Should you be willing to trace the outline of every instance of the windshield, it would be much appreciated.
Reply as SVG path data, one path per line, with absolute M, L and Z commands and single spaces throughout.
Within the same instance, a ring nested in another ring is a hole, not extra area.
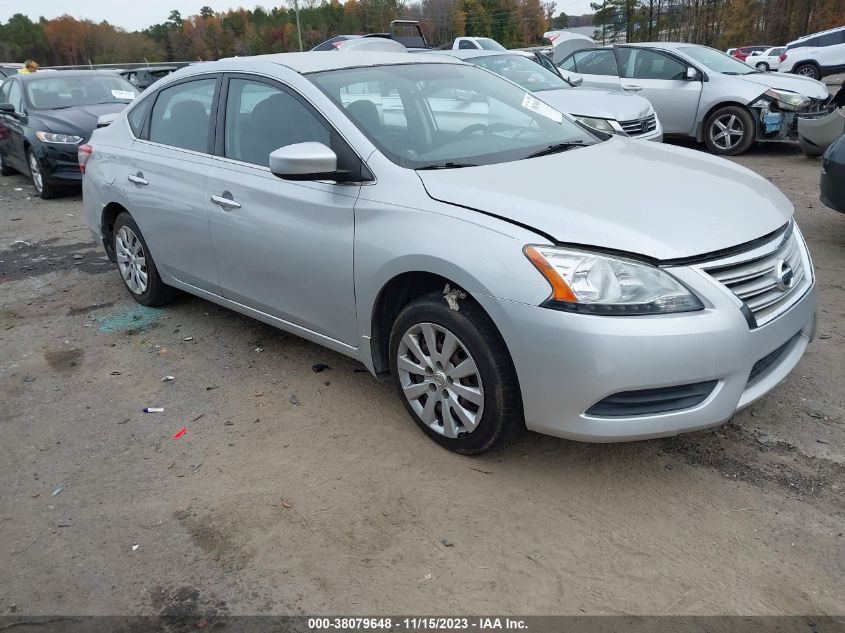
M 107 103 L 127 103 L 133 100 L 139 93 L 138 89 L 122 77 L 116 75 L 86 76 L 55 77 L 60 73 L 50 73 L 48 78 L 29 80 L 25 83 L 27 98 L 31 106 L 36 109 L 49 110 Z
M 597 139 L 558 111 L 527 92 L 489 72 L 470 65 L 421 63 L 336 70 L 311 74 L 307 77 L 341 108 L 364 134 L 394 163 L 407 168 L 445 168 L 500 163 L 523 159 L 542 151 L 596 143 Z
M 481 47 L 482 49 L 489 50 L 507 50 L 506 48 L 496 41 L 492 39 L 488 38 L 477 38 L 476 41 Z
M 700 46 L 690 46 L 686 47 L 680 47 L 679 50 L 694 60 L 702 64 L 712 71 L 728 75 L 740 75 L 753 74 L 759 72 L 745 63 L 720 51 L 708 47 Z
M 540 92 L 546 90 L 567 89 L 572 87 L 564 81 L 561 77 L 525 56 L 516 54 L 505 54 L 507 55 L 483 56 L 464 60 L 485 68 L 518 84 L 527 90 L 534 92 Z

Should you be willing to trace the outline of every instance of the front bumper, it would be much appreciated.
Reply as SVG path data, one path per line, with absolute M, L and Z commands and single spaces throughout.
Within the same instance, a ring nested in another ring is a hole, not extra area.
M 41 162 L 44 178 L 48 184 L 58 187 L 77 187 L 81 185 L 82 177 L 78 161 L 78 144 L 63 144 L 39 143 L 35 148 L 35 155 Z
M 692 268 L 673 269 L 673 273 L 705 300 L 706 308 L 700 312 L 638 317 L 606 317 L 566 313 L 485 296 L 475 297 L 495 321 L 510 351 L 519 378 L 527 427 L 531 430 L 576 440 L 607 442 L 654 438 L 710 427 L 727 421 L 734 413 L 769 392 L 794 368 L 815 333 L 816 302 L 814 286 L 782 316 L 752 331 L 729 291 Z M 626 417 L 601 417 L 585 413 L 588 409 L 609 396 L 623 392 L 708 382 L 717 381 L 711 393 L 699 404 L 683 410 Z M 781 353 L 749 382 L 753 366 L 782 347 Z

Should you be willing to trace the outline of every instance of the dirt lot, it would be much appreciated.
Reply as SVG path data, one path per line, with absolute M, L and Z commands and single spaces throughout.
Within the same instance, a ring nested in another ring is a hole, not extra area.
M 819 334 L 795 372 L 776 391 L 719 429 L 669 439 L 621 445 L 586 445 L 528 433 L 504 452 L 473 459 L 450 454 L 424 438 L 408 418 L 389 383 L 380 383 L 347 358 L 189 296 L 160 311 L 134 305 L 84 225 L 80 196 L 41 202 L 21 175 L 0 180 L 0 550 L 0 614 L 256 613 L 845 614 L 845 421 L 845 217 L 821 206 L 817 198 L 820 161 L 806 159 L 791 145 L 769 145 L 737 160 L 767 176 L 791 198 L 815 259 L 820 303 Z M 164 406 L 165 413 L 142 414 L 145 406 Z M 331 366 L 318 374 L 311 369 L 317 362 Z

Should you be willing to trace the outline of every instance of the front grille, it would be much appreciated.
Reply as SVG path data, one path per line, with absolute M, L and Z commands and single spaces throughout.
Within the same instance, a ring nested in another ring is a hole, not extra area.
M 793 337 L 785 343 L 756 362 L 752 368 L 747 382 L 748 386 L 752 384 L 772 366 L 780 359 L 790 346 L 795 337 Z
M 786 231 L 765 244 L 739 256 L 705 264 L 702 268 L 717 281 L 727 288 L 743 303 L 754 318 L 755 326 L 762 326 L 783 313 L 803 295 L 812 283 L 812 273 L 807 268 L 808 259 L 802 239 L 791 222 Z
M 654 131 L 657 126 L 656 116 L 653 114 L 645 118 L 627 121 L 620 121 L 619 123 L 625 133 L 631 136 L 639 136 Z
M 601 417 L 630 417 L 663 413 L 690 408 L 703 402 L 712 392 L 718 381 L 713 380 L 697 383 L 632 391 L 620 392 L 607 397 L 590 407 L 585 413 L 592 416 Z

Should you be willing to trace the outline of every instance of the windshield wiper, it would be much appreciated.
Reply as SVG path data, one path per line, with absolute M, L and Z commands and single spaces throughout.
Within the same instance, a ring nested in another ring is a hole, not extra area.
M 528 155 L 524 158 L 533 158 L 558 153 L 571 149 L 575 147 L 579 147 L 584 145 L 583 141 L 572 141 L 552 144 L 545 148 Z
M 469 167 L 474 167 L 479 165 L 469 163 L 447 162 L 441 163 L 435 163 L 427 165 L 417 168 L 417 170 L 430 170 L 451 169 L 455 169 Z

